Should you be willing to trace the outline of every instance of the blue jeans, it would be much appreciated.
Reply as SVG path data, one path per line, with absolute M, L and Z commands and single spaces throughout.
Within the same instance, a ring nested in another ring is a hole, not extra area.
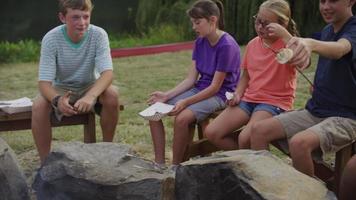
M 265 111 L 271 113 L 273 116 L 278 115 L 283 112 L 286 111 L 280 108 L 269 104 L 261 103 L 255 103 L 243 101 L 240 101 L 240 102 L 238 106 L 250 116 L 251 116 L 253 112 L 260 111 Z

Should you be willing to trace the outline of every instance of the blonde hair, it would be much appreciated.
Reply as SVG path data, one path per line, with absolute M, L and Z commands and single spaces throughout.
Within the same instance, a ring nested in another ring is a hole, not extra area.
M 292 19 L 291 14 L 291 10 L 288 2 L 284 0 L 267 0 L 260 5 L 259 9 L 263 8 L 268 10 L 272 12 L 278 16 L 278 20 L 280 24 L 286 25 L 286 29 L 294 36 L 299 36 L 299 32 L 298 32 L 296 24 L 294 20 Z
M 89 11 L 91 12 L 94 6 L 93 5 L 91 1 L 92 0 L 59 0 L 59 12 L 63 14 L 64 15 L 66 15 L 67 11 L 67 8 L 76 9 L 85 11 Z

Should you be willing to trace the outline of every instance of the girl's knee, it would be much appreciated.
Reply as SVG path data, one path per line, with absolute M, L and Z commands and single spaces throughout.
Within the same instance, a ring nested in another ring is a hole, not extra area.
M 218 135 L 217 132 L 213 126 L 210 125 L 212 124 L 209 124 L 204 131 L 204 133 L 203 133 L 206 138 L 211 141 L 212 141 L 216 140 Z
M 182 114 L 178 114 L 175 118 L 175 123 L 174 121 L 175 126 L 187 126 L 187 127 L 192 123 L 190 119 L 186 115 Z

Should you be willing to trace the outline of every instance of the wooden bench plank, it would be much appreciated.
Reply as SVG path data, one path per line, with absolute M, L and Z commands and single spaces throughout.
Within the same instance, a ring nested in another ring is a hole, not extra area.
M 60 122 L 57 121 L 52 118 L 51 121 L 51 126 L 54 127 L 66 126 L 77 125 L 84 125 L 84 143 L 92 143 L 96 142 L 95 119 L 95 113 L 89 112 L 90 113 L 85 113 L 71 116 L 67 117 L 64 116 Z M 32 111 L 10 114 L 0 111 L 0 131 L 14 131 L 31 129 L 31 123 Z M 124 110 L 124 106 L 120 104 L 120 110 Z

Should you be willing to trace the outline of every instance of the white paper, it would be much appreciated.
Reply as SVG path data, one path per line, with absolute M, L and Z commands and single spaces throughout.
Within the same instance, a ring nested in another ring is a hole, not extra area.
M 156 102 L 156 103 L 147 108 L 139 113 L 140 116 L 148 120 L 154 121 L 158 121 L 159 120 L 168 114 L 174 107 L 174 105 L 171 105 L 159 102 Z
M 10 114 L 22 112 L 31 111 L 32 107 L 32 101 L 28 97 L 19 98 L 19 99 L 4 101 L 0 101 L 0 110 Z

